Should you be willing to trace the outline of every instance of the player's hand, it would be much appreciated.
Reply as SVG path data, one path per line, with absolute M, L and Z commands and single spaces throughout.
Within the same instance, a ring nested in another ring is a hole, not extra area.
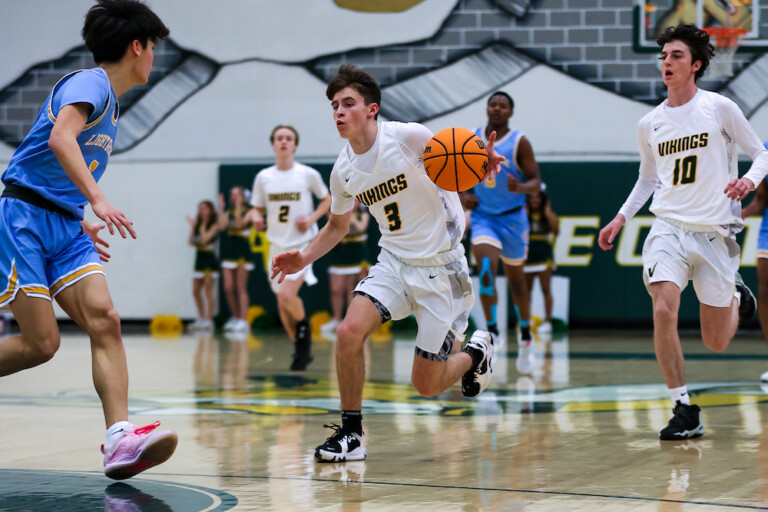
M 734 200 L 742 200 L 750 191 L 754 190 L 755 186 L 749 179 L 743 177 L 739 179 L 734 179 L 729 182 L 724 191 L 728 198 Z
M 132 238 L 136 239 L 136 234 L 133 228 L 133 223 L 127 219 L 123 213 L 105 199 L 103 199 L 91 205 L 94 213 L 98 218 L 105 222 L 110 234 L 113 235 L 116 227 L 122 238 L 127 238 L 126 231 L 130 234 Z
M 274 279 L 278 276 L 278 283 L 282 283 L 285 277 L 290 274 L 296 273 L 305 267 L 304 258 L 300 250 L 295 249 L 288 252 L 282 253 L 275 256 L 272 261 L 272 273 L 270 279 Z
M 614 248 L 613 241 L 626 221 L 622 214 L 618 214 L 615 218 L 600 231 L 598 239 L 598 244 L 601 249 L 606 250 Z
M 488 142 L 486 149 L 488 156 L 488 164 L 486 173 L 482 181 L 495 179 L 496 175 L 499 173 L 501 164 L 505 159 L 505 157 L 497 153 L 494 148 L 494 144 L 496 139 L 496 133 L 494 130 L 488 138 Z
M 311 219 L 307 216 L 301 216 L 296 219 L 295 224 L 298 230 L 302 233 L 306 232 L 310 228 L 311 224 Z
M 510 174 L 509 176 L 508 174 L 507 186 L 509 191 L 517 193 L 520 193 L 520 188 L 521 184 L 519 180 Z
M 111 257 L 110 253 L 106 252 L 105 248 L 109 248 L 109 244 L 103 239 L 99 237 L 98 232 L 106 227 L 104 223 L 91 223 L 85 219 L 81 223 L 83 230 L 93 241 L 99 255 L 100 260 L 107 263 Z
M 260 216 L 254 216 L 252 221 L 254 229 L 259 232 L 265 230 L 266 225 L 263 216 L 259 215 Z

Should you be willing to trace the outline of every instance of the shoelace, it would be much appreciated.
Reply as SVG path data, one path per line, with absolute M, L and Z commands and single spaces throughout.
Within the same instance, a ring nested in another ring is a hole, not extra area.
M 155 421 L 154 423 L 139 427 L 134 430 L 134 434 L 138 435 L 142 435 L 150 432 L 157 428 L 161 423 L 160 421 Z
M 344 431 L 344 427 L 334 423 L 330 424 L 324 424 L 324 427 L 334 430 L 334 434 L 333 434 L 326 439 L 329 441 L 337 437 L 342 436 L 349 435 L 353 433 L 350 431 Z
M 141 435 L 146 434 L 156 429 L 161 423 L 160 421 L 155 421 L 157 422 L 140 427 L 135 428 L 133 432 L 126 432 L 126 436 L 128 434 Z M 100 448 L 103 455 L 105 452 L 105 446 L 103 443 Z

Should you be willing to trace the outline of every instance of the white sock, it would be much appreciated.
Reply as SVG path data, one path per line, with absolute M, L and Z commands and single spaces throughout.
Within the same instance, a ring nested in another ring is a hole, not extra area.
M 110 447 L 125 434 L 133 425 L 127 421 L 119 421 L 108 428 L 106 434 L 107 439 L 107 443 Z
M 735 291 L 734 296 L 736 297 L 738 305 L 740 306 L 741 302 L 741 292 L 739 291 Z
M 683 384 L 683 386 L 675 388 L 668 388 L 669 394 L 674 406 L 678 401 L 686 405 L 690 405 L 690 399 L 689 395 L 687 391 L 687 386 Z

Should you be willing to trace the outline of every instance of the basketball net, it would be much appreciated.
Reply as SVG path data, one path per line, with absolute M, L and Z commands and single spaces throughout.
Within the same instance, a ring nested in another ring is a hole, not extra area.
M 712 79 L 718 79 L 733 76 L 733 60 L 741 38 L 748 32 L 744 29 L 739 27 L 705 27 L 704 30 L 713 38 L 717 47 L 715 54 L 707 69 L 707 78 Z

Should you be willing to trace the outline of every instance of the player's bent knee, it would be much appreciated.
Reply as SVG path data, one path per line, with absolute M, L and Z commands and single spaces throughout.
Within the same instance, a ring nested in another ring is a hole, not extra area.
M 119 335 L 120 331 L 120 315 L 114 307 L 105 307 L 90 311 L 86 319 L 86 324 L 85 328 L 90 337 L 97 337 L 108 334 Z
M 437 383 L 423 377 L 417 377 L 416 375 L 412 375 L 412 384 L 416 390 L 421 396 L 426 397 L 433 397 L 437 395 L 442 391 L 439 387 Z
M 39 365 L 48 362 L 54 357 L 60 346 L 60 335 L 56 332 L 46 336 L 41 339 L 35 340 L 35 342 L 30 344 L 26 344 L 27 349 L 26 360 L 30 367 Z
M 715 352 L 722 352 L 729 346 L 731 338 L 723 335 L 717 334 L 719 335 L 703 335 L 703 340 L 705 345 L 711 350 Z

